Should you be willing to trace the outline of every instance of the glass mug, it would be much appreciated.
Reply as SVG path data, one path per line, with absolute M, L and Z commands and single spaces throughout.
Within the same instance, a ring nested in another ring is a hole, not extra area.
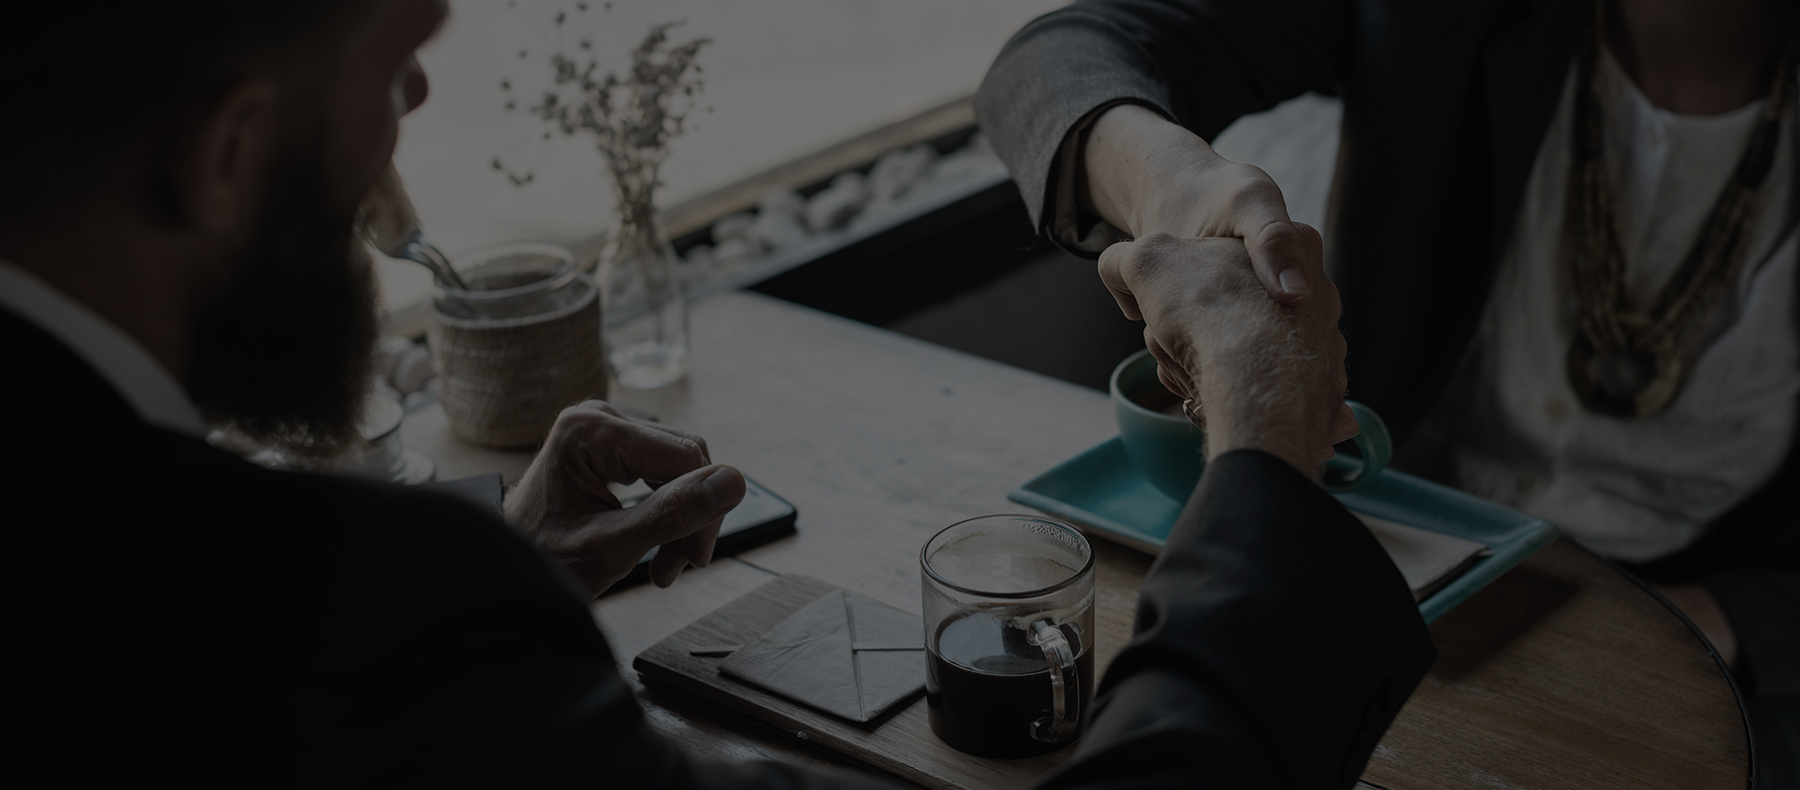
M 947 527 L 926 543 L 921 552 L 929 720 L 934 733 L 945 743 L 964 752 L 985 757 L 1024 757 L 1055 751 L 1079 738 L 1083 711 L 1091 700 L 1094 682 L 1094 551 L 1084 535 L 1068 524 L 1038 516 L 996 515 L 967 520 Z

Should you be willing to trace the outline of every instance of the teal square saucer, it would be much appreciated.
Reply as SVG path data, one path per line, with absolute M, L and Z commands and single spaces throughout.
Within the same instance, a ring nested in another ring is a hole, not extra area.
M 1420 613 L 1428 624 L 1558 537 L 1557 527 L 1541 519 L 1390 468 L 1360 490 L 1333 495 L 1352 511 L 1406 525 L 1486 543 L 1490 552 L 1448 585 L 1419 603 Z M 1115 437 L 1068 460 L 1008 493 L 1008 499 L 1065 519 L 1097 535 L 1153 554 L 1160 551 L 1184 504 L 1163 494 L 1137 472 L 1120 439 Z

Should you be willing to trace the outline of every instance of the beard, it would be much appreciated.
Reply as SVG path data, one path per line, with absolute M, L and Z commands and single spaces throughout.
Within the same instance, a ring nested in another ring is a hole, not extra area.
M 245 438 L 308 460 L 336 457 L 360 439 L 358 421 L 373 369 L 379 323 L 371 261 L 357 239 L 357 205 L 331 199 L 322 146 L 316 142 L 294 142 L 272 172 L 259 220 L 249 243 L 230 265 L 230 281 L 194 322 L 189 392 L 210 423 L 227 425 Z

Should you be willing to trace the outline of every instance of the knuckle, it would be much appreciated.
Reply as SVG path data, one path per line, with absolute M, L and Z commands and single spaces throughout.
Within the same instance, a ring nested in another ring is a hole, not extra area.
M 1301 240 L 1300 234 L 1291 222 L 1276 222 L 1268 222 L 1258 233 L 1257 241 L 1266 246 L 1275 244 L 1290 245 L 1298 244 Z
M 1281 202 L 1282 194 L 1277 184 L 1261 169 L 1253 165 L 1239 164 L 1234 166 L 1228 177 L 1228 190 L 1233 207 L 1239 209 L 1263 208 L 1273 202 Z
M 694 437 L 668 434 L 662 434 L 662 438 L 670 443 L 691 460 L 697 460 L 705 456 L 705 449 L 702 443 Z
M 598 399 L 590 399 L 585 401 L 581 405 L 590 408 L 604 414 L 617 418 L 626 419 L 623 413 L 618 410 L 615 406 L 606 401 Z
M 1292 224 L 1302 241 L 1315 248 L 1322 247 L 1323 243 L 1322 234 L 1312 225 L 1300 222 L 1294 222 Z
M 704 448 L 690 441 L 684 451 L 686 455 L 686 464 L 690 470 L 697 469 L 708 465 L 708 454 Z
M 588 427 L 603 422 L 617 414 L 610 406 L 601 401 L 589 400 L 565 408 L 559 412 L 553 426 L 557 428 L 571 428 Z
M 646 525 L 651 533 L 661 536 L 658 540 L 663 541 L 687 534 L 686 527 L 694 510 L 694 501 L 698 492 L 687 490 L 686 488 L 674 489 L 665 486 L 660 496 L 654 497 L 655 507 L 645 514 Z
M 1103 274 L 1110 268 L 1115 268 L 1119 260 L 1130 255 L 1136 246 L 1136 241 L 1119 241 L 1107 246 L 1101 253 L 1097 260 L 1097 266 Z
M 1123 256 L 1118 262 L 1118 269 L 1128 283 L 1157 268 L 1158 264 L 1174 256 L 1182 241 L 1177 237 L 1164 232 L 1156 232 L 1138 239 L 1133 249 Z

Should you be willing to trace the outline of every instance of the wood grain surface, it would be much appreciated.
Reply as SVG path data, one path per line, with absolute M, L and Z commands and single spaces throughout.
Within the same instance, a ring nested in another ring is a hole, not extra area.
M 1557 541 L 1438 620 L 1431 629 L 1440 657 L 1379 745 L 1363 778 L 1388 789 L 1552 787 L 1610 788 L 1745 788 L 1749 781 L 1748 736 L 1735 694 L 1704 640 L 1656 598 L 1594 556 L 1566 541 Z
M 846 765 L 845 757 L 690 695 L 641 685 L 628 665 L 635 654 L 781 573 L 805 574 L 911 612 L 919 609 L 918 551 L 934 531 L 964 518 L 1021 509 L 1004 498 L 1009 489 L 1117 432 L 1104 394 L 754 294 L 730 293 L 694 304 L 692 370 L 686 381 L 654 392 L 614 389 L 614 402 L 707 438 L 713 460 L 734 465 L 798 507 L 798 534 L 701 569 L 691 569 L 666 591 L 646 586 L 609 593 L 593 609 L 653 724 L 699 759 L 772 759 L 829 769 Z M 1605 787 L 1742 787 L 1747 785 L 1747 734 L 1729 683 L 1698 637 L 1650 594 L 1579 548 L 1557 543 L 1441 619 L 1432 630 L 1444 655 L 1379 747 L 1366 779 L 1386 788 Z M 1102 671 L 1128 640 L 1138 591 L 1149 556 L 1097 540 L 1096 668 Z M 435 457 L 442 480 L 495 471 L 515 481 L 531 455 L 473 449 L 452 437 L 440 411 L 431 406 L 406 417 L 405 442 Z M 969 787 L 1022 787 L 1043 770 L 1034 763 Z

